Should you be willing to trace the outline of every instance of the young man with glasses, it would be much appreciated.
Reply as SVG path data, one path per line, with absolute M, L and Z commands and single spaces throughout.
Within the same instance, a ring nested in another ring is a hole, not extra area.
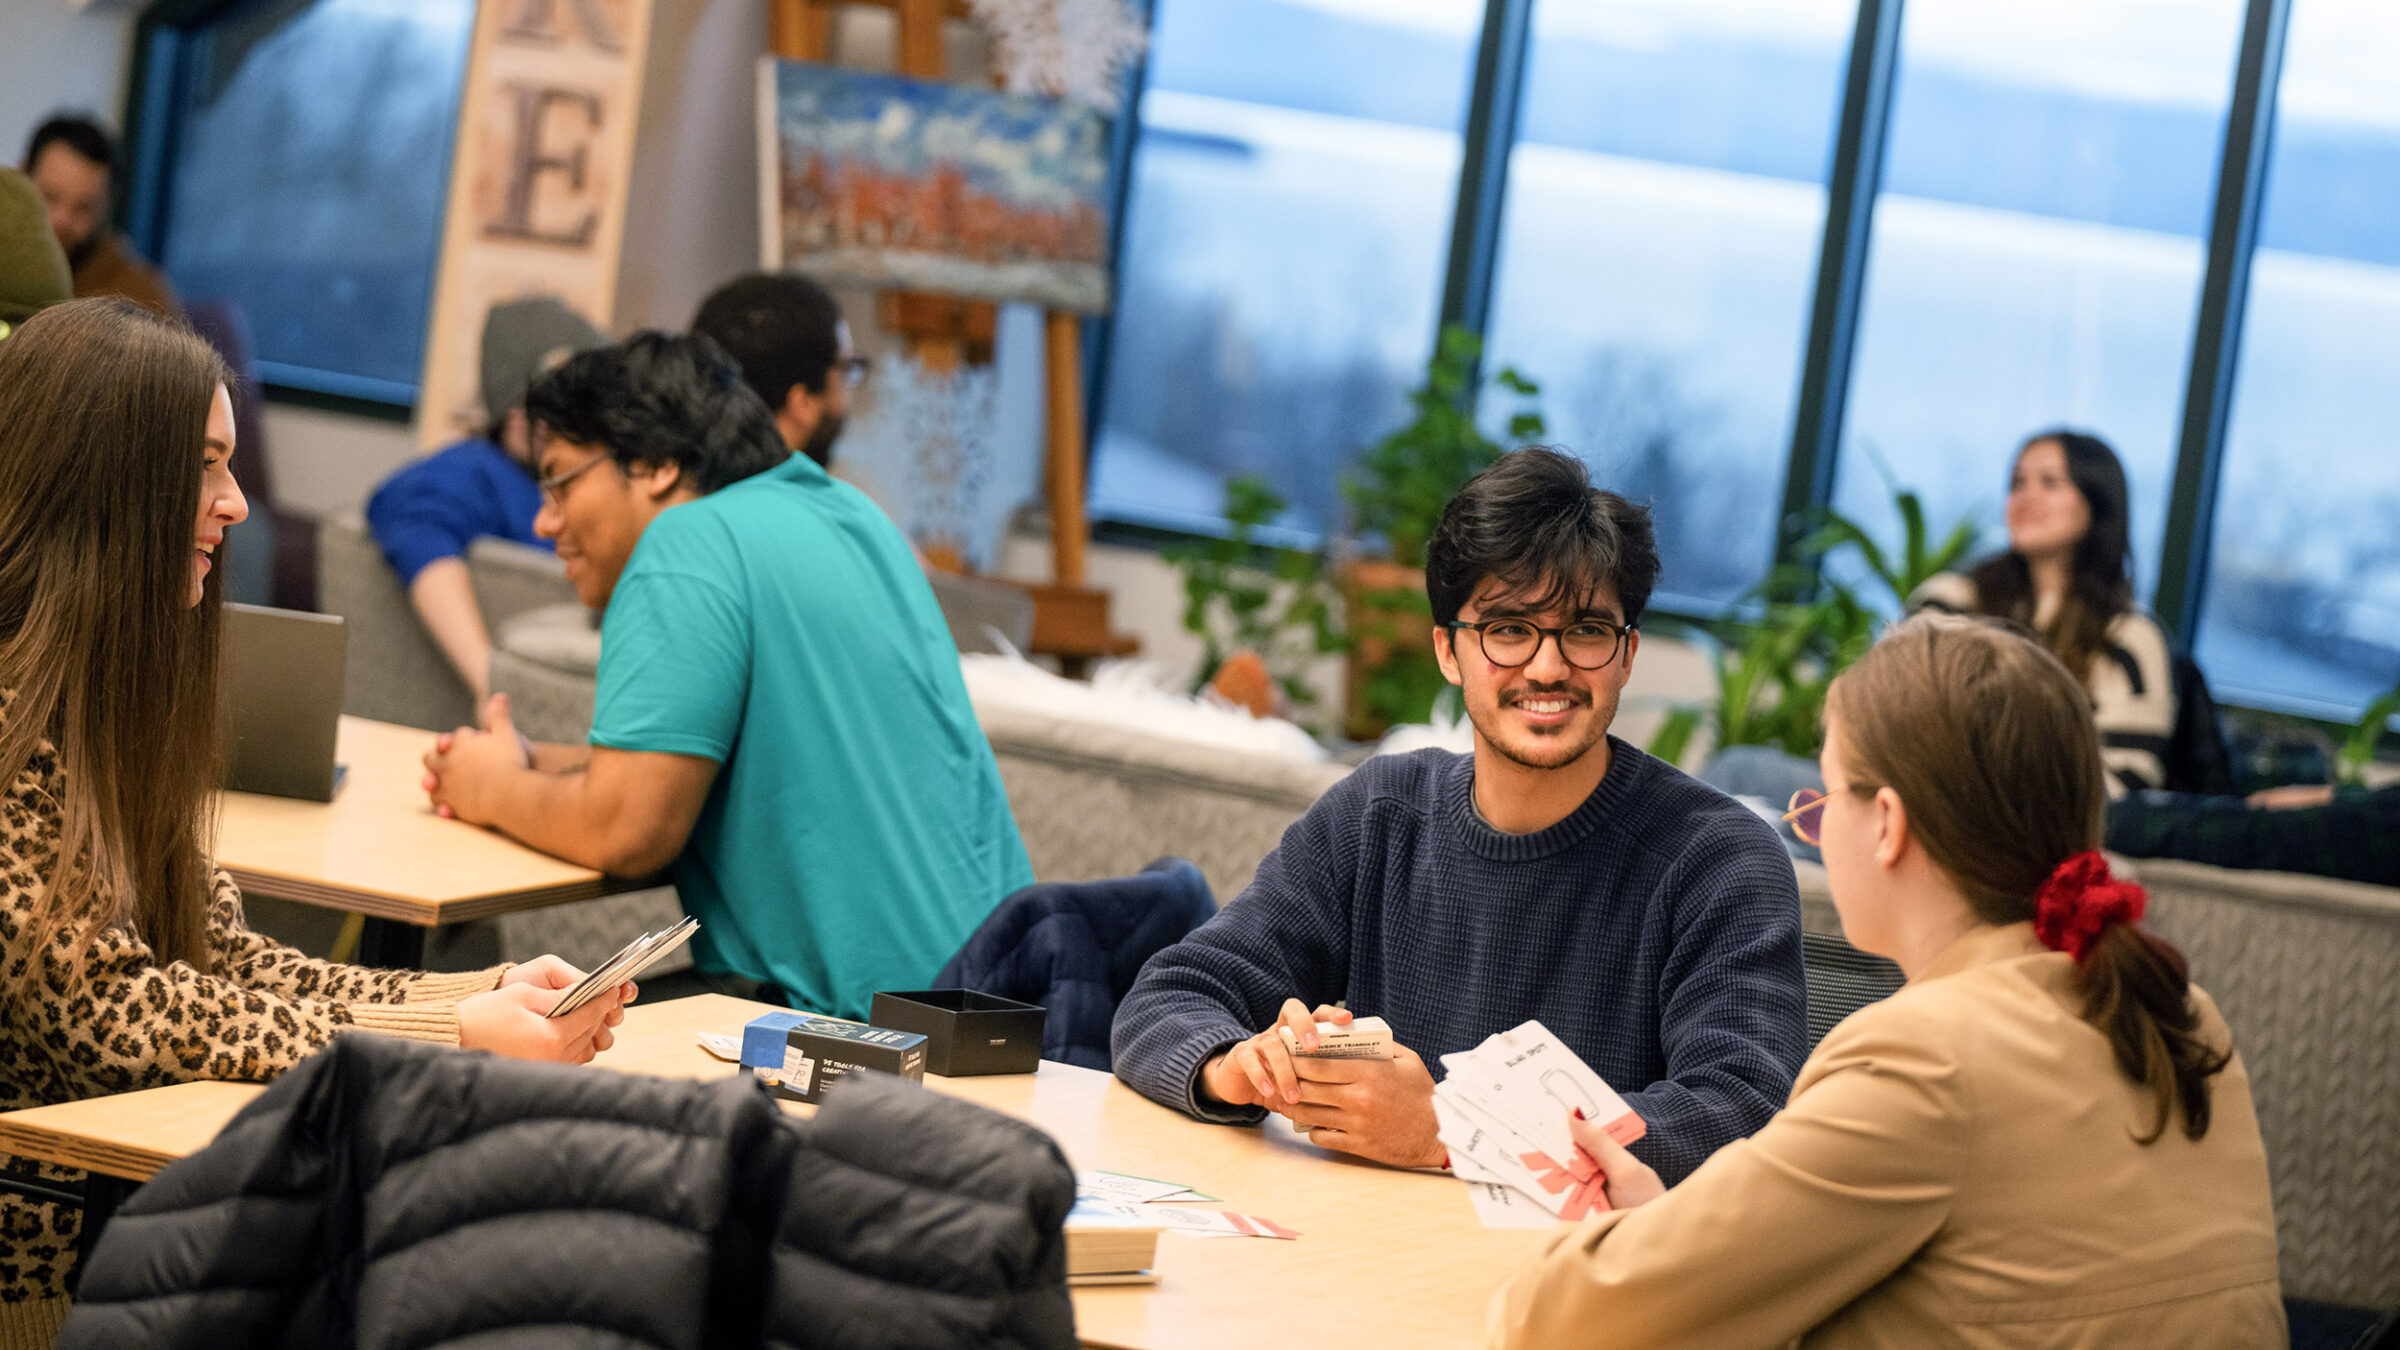
M 1648 512 L 1592 485 L 1580 461 L 1538 447 L 1506 455 L 1451 501 L 1427 550 L 1435 653 L 1475 729 L 1471 755 L 1432 750 L 1369 760 L 1295 823 L 1244 893 L 1189 938 L 1151 960 L 1118 1010 L 1112 1039 L 1117 1074 L 1148 1096 L 1204 1119 L 1237 1124 L 1280 1112 L 1322 1146 L 1405 1167 L 1443 1164 L 1431 1099 L 1439 1059 L 1531 1018 L 1543 1022 L 1606 1079 L 1653 1128 L 1633 1150 L 1671 1182 L 1722 1145 L 1758 1128 L 1783 1102 L 1807 1049 L 1798 903 L 1793 869 L 1773 831 L 1744 807 L 1607 733 L 1640 643 L 1636 627 L 1659 570 Z M 1397 1041 L 1392 1060 L 1294 1057 L 1278 1028 L 1312 1048 L 1316 1022 L 1380 1015 Z
M 646 333 L 573 359 L 534 389 L 527 406 L 543 429 L 541 533 L 553 538 L 583 601 L 605 611 L 594 718 L 588 746 L 526 746 L 510 726 L 504 697 L 493 698 L 483 727 L 442 738 L 428 757 L 426 785 L 437 808 L 570 860 L 625 876 L 671 867 L 685 908 L 703 922 L 693 941 L 695 964 L 716 985 L 811 1011 L 863 1019 L 876 990 L 922 988 L 1004 895 L 1034 880 L 991 753 L 968 700 L 956 652 L 929 586 L 897 529 L 864 495 L 785 446 L 767 409 L 708 338 Z

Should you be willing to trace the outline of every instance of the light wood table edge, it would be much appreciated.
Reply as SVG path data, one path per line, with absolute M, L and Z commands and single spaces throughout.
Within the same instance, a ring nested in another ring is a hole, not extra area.
M 667 883 L 661 878 L 598 878 L 525 891 L 505 891 L 450 900 L 430 901 L 225 864 L 223 868 L 242 893 L 427 927 L 518 913 Z
M 0 1154 L 146 1183 L 167 1166 L 181 1159 L 175 1155 L 83 1140 L 61 1140 L 54 1136 L 27 1132 L 21 1127 L 0 1120 Z
M 207 1146 L 234 1116 L 266 1089 L 263 1084 L 199 1079 L 166 1086 L 0 1113 L 0 1153 L 144 1183 L 165 1168 Z M 126 1129 L 128 1119 L 141 1121 L 139 1128 Z M 142 1142 L 126 1142 L 127 1134 L 139 1136 Z

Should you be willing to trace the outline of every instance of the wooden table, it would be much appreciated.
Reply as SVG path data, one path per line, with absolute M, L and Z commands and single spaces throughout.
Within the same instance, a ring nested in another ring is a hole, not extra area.
M 340 721 L 336 759 L 346 767 L 342 783 L 329 804 L 231 791 L 222 795 L 214 855 L 244 892 L 357 913 L 368 919 L 359 957 L 368 965 L 409 968 L 421 965 L 425 931 L 435 926 L 580 900 L 636 885 L 532 850 L 492 831 L 435 816 L 421 787 L 422 757 L 435 740 L 432 732 L 345 716 Z
M 1303 1234 L 1298 1240 L 1160 1238 L 1157 1286 L 1077 1288 L 1073 1294 L 1080 1334 L 1088 1346 L 1198 1348 L 1330 1341 L 1382 1350 L 1475 1345 L 1490 1292 L 1530 1256 L 1541 1232 L 1482 1229 L 1462 1185 L 1445 1175 L 1391 1170 L 1317 1150 L 1275 1117 L 1259 1129 L 1204 1125 L 1143 1099 L 1109 1075 L 1045 1061 L 1037 1074 L 926 1080 L 927 1087 L 1030 1121 L 1055 1136 L 1075 1166 L 1177 1181 L 1221 1198 L 1222 1206 L 1274 1220 Z M 201 1148 L 261 1087 L 193 1082 L 114 1097 L 0 1114 L 0 1151 L 137 1180 Z M 631 1008 L 602 1068 L 706 1080 L 738 1071 L 700 1051 L 693 1037 L 700 1030 L 733 1033 L 769 1006 L 708 995 Z

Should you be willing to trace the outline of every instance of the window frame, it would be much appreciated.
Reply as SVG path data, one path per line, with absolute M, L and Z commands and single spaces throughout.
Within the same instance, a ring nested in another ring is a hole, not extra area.
M 2249 283 L 2271 158 L 2285 42 L 2294 0 L 2247 0 L 2220 158 L 2161 550 L 2155 611 L 2179 650 L 2190 651 L 2207 598 L 2219 480 L 2224 462 Z M 1826 183 L 1828 199 L 1785 475 L 1776 559 L 1794 563 L 1812 515 L 1830 505 L 1888 133 L 1906 0 L 1858 0 Z M 1465 114 L 1462 162 L 1437 321 L 1486 336 L 1511 159 L 1529 64 L 1534 0 L 1485 0 Z M 118 224 L 143 251 L 158 257 L 165 230 L 166 169 L 175 158 L 174 106 L 180 41 L 244 0 L 151 0 L 135 22 Z M 402 421 L 413 415 L 415 388 L 261 363 L 269 398 Z M 1148 66 L 1147 54 L 1124 74 L 1124 99 L 1110 135 L 1111 271 L 1118 267 Z M 1082 377 L 1086 427 L 1103 425 L 1114 321 L 1105 313 L 1086 321 Z M 1108 537 L 1156 544 L 1182 536 L 1171 529 L 1101 524 Z M 1677 607 L 1677 618 L 1723 618 L 1729 608 Z M 1130 0 L 1147 23 L 1161 0 Z M 1085 446 L 1087 476 L 1097 436 Z
M 170 170 L 179 157 L 182 127 L 176 115 L 184 68 L 184 46 L 202 28 L 252 0 L 150 0 L 134 22 L 114 215 L 117 228 L 149 259 L 163 259 L 169 222 Z M 399 382 L 256 359 L 254 365 L 264 400 L 398 423 L 414 422 L 421 381 Z M 445 165 L 445 198 L 449 176 Z
M 2293 0 L 2246 0 L 2210 222 L 2161 550 L 2155 612 L 2179 650 L 2190 651 L 2205 606 L 2219 476 L 2223 467 L 2249 281 L 2273 145 L 2284 46 Z M 1857 0 L 1833 150 L 1825 175 L 1828 200 L 1786 471 L 1776 559 L 1797 563 L 1809 520 L 1833 501 L 1836 466 L 1891 116 L 1905 0 Z M 1530 55 L 1533 0 L 1487 0 L 1464 121 L 1464 154 L 1438 320 L 1485 337 L 1510 163 Z M 1086 383 L 1087 426 L 1100 426 L 1110 324 L 1104 318 L 1093 325 L 1095 351 Z M 1112 198 L 1115 219 L 1122 222 L 1131 157 L 1139 141 L 1138 101 L 1128 101 Z M 1736 606 L 1675 605 L 1660 612 L 1696 622 L 1726 617 Z M 1110 528 L 1110 536 L 1132 542 L 1178 538 L 1175 530 Z M 2267 711 L 2323 714 L 2296 704 Z M 1128 85 L 1138 95 L 1143 70 L 1138 64 Z M 1138 0 L 1147 18 L 1160 0 Z

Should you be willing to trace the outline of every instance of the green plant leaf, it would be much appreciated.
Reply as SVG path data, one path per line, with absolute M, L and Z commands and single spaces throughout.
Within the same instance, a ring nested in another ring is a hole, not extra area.
M 1646 749 L 1648 753 L 1670 764 L 1680 764 L 1704 718 L 1704 710 L 1696 706 L 1680 706 L 1671 710 L 1651 739 Z
M 2363 783 L 2365 766 L 2372 761 L 2376 749 L 2392 718 L 2400 713 L 2400 683 L 2371 703 L 2351 731 L 2336 759 L 2337 781 L 2347 784 Z

